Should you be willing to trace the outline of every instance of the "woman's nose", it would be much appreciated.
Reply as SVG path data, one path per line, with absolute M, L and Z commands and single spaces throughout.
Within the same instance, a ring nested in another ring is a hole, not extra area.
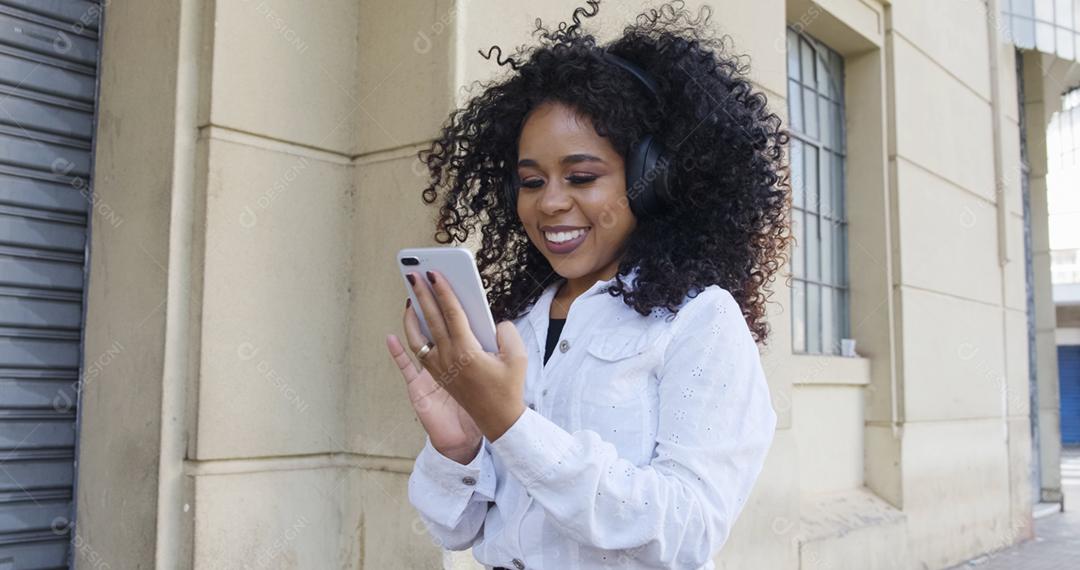
M 567 190 L 561 181 L 554 181 L 544 186 L 542 192 L 539 205 L 541 209 L 546 212 L 552 212 L 568 209 L 572 201 Z

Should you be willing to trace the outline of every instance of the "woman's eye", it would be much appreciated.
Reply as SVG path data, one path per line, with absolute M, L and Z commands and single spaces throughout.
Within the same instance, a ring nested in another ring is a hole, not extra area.
M 597 176 L 571 176 L 566 178 L 567 181 L 575 185 L 581 185 L 590 183 L 596 180 Z M 538 188 L 544 185 L 544 181 L 541 179 L 533 179 L 521 181 L 520 186 L 526 188 Z

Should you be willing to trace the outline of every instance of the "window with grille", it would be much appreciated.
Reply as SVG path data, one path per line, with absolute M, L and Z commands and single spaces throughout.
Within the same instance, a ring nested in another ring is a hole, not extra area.
M 787 61 L 791 178 L 793 195 L 792 228 L 796 241 L 792 251 L 792 304 L 793 348 L 796 353 L 840 354 L 840 339 L 850 337 L 847 256 L 847 227 L 844 213 L 845 173 L 845 156 L 843 59 L 840 55 L 813 38 L 788 27 L 787 34 Z

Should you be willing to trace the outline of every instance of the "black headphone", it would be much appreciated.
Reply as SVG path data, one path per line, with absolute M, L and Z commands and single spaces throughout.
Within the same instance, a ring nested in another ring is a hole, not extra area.
M 670 191 L 668 170 L 671 160 L 663 144 L 651 134 L 646 134 L 632 146 L 625 162 L 625 176 L 630 209 L 638 220 L 653 216 L 665 210 L 672 202 Z M 624 69 L 633 75 L 651 94 L 656 101 L 660 102 L 659 90 L 655 81 L 641 68 L 620 57 L 603 50 L 599 53 L 607 61 Z M 517 198 L 519 182 L 515 165 L 510 165 L 510 175 L 504 182 L 504 192 L 508 206 L 516 213 Z

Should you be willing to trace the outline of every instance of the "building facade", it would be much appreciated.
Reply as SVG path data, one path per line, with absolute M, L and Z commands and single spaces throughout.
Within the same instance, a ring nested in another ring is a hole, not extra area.
M 0 72 L 7 119 L 0 117 L 0 228 L 0 332 L 0 466 L 0 567 L 157 568 L 476 568 L 469 552 L 446 552 L 431 540 L 407 499 L 406 482 L 424 436 L 382 338 L 400 329 L 402 290 L 392 257 L 400 247 L 432 245 L 431 210 L 419 201 L 427 172 L 415 159 L 474 83 L 504 72 L 476 50 L 526 43 L 536 17 L 550 25 L 569 18 L 576 2 L 195 0 L 45 3 L 0 0 Z M 792 279 L 773 282 L 769 316 L 773 333 L 762 355 L 779 420 L 774 444 L 753 495 L 716 564 L 728 569 L 943 568 L 1030 538 L 1036 505 L 1061 501 L 1061 426 L 1047 206 L 1047 130 L 1066 93 L 1080 82 L 1080 1 L 1011 0 L 716 0 L 712 21 L 751 62 L 751 76 L 793 133 L 791 163 L 794 187 Z M 596 19 L 603 41 L 652 2 L 604 2 Z

